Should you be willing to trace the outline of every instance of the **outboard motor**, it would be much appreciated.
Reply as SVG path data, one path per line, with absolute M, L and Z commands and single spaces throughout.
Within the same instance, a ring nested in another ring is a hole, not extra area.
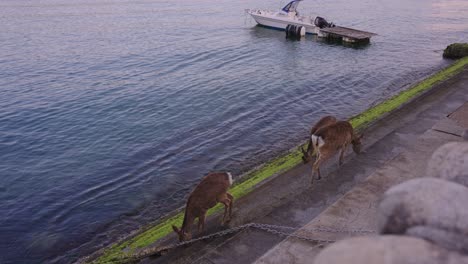
M 333 27 L 336 26 L 332 23 L 328 23 L 324 18 L 317 16 L 314 21 L 315 26 L 319 27 L 320 28 Z

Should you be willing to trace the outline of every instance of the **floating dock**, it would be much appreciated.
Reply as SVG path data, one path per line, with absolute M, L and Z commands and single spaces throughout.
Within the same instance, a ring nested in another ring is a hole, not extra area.
M 377 34 L 369 32 L 348 28 L 344 27 L 336 26 L 334 27 L 328 27 L 319 29 L 318 36 L 323 37 L 329 39 L 339 39 L 345 42 L 352 43 L 362 44 L 369 43 L 371 37 L 377 35 Z

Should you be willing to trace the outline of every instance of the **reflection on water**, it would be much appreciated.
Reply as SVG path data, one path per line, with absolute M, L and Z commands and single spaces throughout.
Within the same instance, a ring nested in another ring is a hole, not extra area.
M 468 32 L 468 24 L 463 21 L 468 13 L 468 1 L 437 1 L 432 3 L 430 24 L 428 29 L 436 33 L 441 33 L 441 31 L 448 32 L 457 32 L 461 34 Z
M 3 0 L 0 4 L 0 21 L 2 28 L 0 54 L 0 176 L 0 231 L 3 241 L 0 245 L 0 263 L 67 263 L 94 250 L 182 205 L 188 192 L 204 174 L 212 170 L 229 170 L 238 175 L 254 166 L 295 146 L 305 138 L 311 125 L 320 115 L 331 114 L 344 118 L 356 114 L 449 63 L 441 58 L 441 52 L 449 43 L 467 41 L 468 14 L 466 1 L 387 0 L 366 2 L 343 0 L 319 2 L 303 1 L 300 7 L 303 14 L 322 16 L 336 24 L 378 33 L 367 46 L 355 49 L 319 41 L 313 35 L 298 41 L 286 40 L 284 32 L 257 27 L 244 13 L 245 8 L 280 8 L 277 1 L 188 1 L 144 0 L 136 2 L 83 0 L 68 2 L 62 0 L 30 1 Z

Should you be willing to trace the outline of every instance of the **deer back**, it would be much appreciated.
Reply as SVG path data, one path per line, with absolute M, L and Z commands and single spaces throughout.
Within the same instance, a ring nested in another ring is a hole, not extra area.
M 330 147 L 339 148 L 346 144 L 350 144 L 353 138 L 353 128 L 351 124 L 347 121 L 339 121 L 335 123 L 318 129 L 313 135 L 317 139 L 315 144 L 320 146 L 326 144 Z
M 310 134 L 312 135 L 316 133 L 319 129 L 335 123 L 337 122 L 337 119 L 333 116 L 326 116 L 322 118 L 312 127 L 311 132 Z
M 204 177 L 201 182 L 197 185 L 190 195 L 187 204 L 187 210 L 191 210 L 194 211 L 195 215 L 199 215 L 197 213 L 201 212 L 215 206 L 217 203 L 217 198 L 221 195 L 227 192 L 228 189 L 232 183 L 232 177 L 230 173 L 220 172 L 222 173 L 211 173 Z

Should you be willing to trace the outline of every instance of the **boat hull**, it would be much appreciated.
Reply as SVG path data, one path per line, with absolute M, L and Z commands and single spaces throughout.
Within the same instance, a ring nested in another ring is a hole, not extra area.
M 285 16 L 284 18 L 272 16 L 270 15 L 264 15 L 256 13 L 249 13 L 259 25 L 276 29 L 281 30 L 285 30 L 288 24 L 295 25 L 304 26 L 307 34 L 318 34 L 318 31 L 316 26 L 312 24 L 302 20 L 298 19 L 290 19 L 289 17 Z

